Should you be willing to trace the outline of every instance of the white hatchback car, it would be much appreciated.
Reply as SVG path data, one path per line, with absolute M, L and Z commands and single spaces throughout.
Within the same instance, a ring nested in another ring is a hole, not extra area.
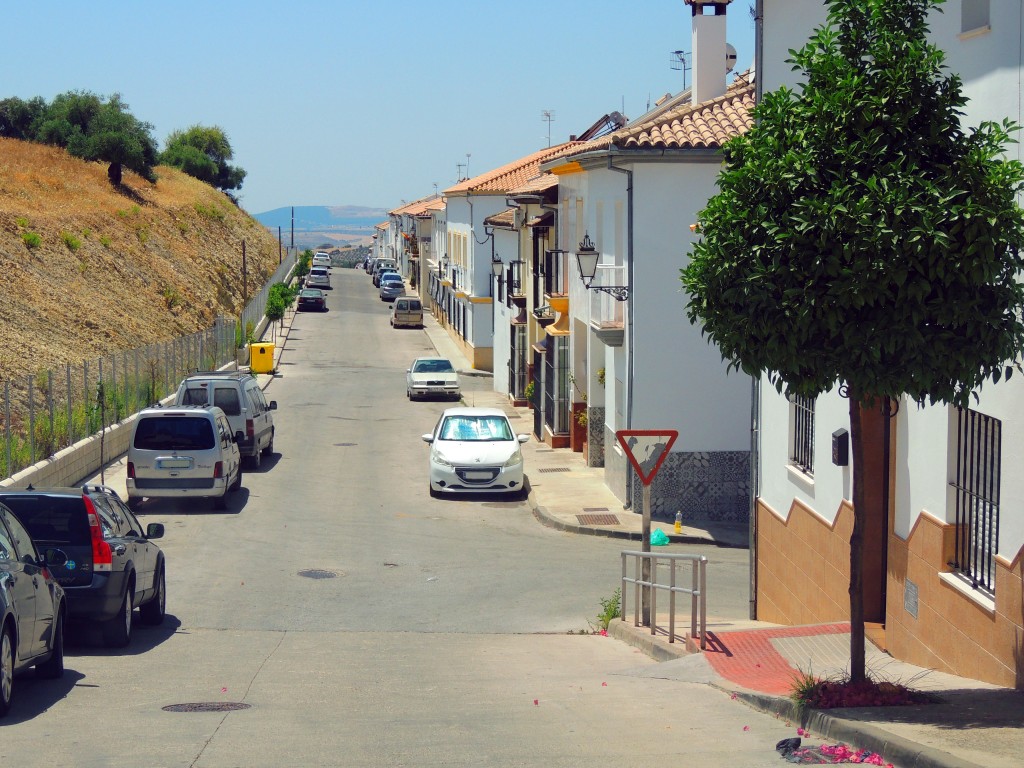
M 512 493 L 524 498 L 524 462 L 520 445 L 530 440 L 527 434 L 516 435 L 505 412 L 499 408 L 459 407 L 445 410 L 432 433 L 422 435 L 422 439 L 431 445 L 429 460 L 429 489 L 431 497 L 438 497 L 441 492 L 460 493 Z

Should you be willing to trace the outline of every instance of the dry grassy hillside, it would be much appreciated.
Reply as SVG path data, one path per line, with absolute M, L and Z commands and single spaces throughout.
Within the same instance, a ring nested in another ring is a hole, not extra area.
M 249 296 L 264 284 L 278 264 L 277 240 L 220 192 L 170 167 L 157 167 L 158 182 L 154 185 L 126 170 L 123 190 L 114 189 L 107 179 L 106 164 L 82 162 L 55 148 L 0 138 L 0 381 L 130 348 L 209 328 L 218 314 L 237 316 L 242 309 L 242 241 L 246 243 Z

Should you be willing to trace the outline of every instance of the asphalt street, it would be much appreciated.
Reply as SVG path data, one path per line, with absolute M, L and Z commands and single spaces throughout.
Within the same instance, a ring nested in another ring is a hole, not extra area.
M 386 312 L 364 272 L 334 269 L 329 313 L 296 315 L 267 398 L 277 400 L 275 457 L 247 474 L 226 512 L 214 512 L 208 503 L 145 502 L 140 519 L 167 525 L 168 617 L 164 627 L 138 627 L 131 647 L 121 650 L 102 649 L 87 632 L 69 650 L 62 681 L 17 680 L 15 708 L 1 727 L 0 760 L 13 765 L 138 766 L 574 766 L 603 760 L 629 767 L 685 760 L 712 766 L 778 766 L 774 743 L 795 733 L 794 725 L 750 709 L 716 688 L 660 674 L 657 663 L 630 645 L 589 631 L 601 604 L 618 585 L 620 541 L 571 534 L 539 524 L 526 503 L 485 498 L 432 500 L 427 495 L 425 434 L 447 404 L 405 400 L 404 370 L 415 355 L 434 351 L 422 330 L 390 330 Z M 734 550 L 720 556 L 719 611 L 746 616 L 746 552 Z M 115 462 L 102 473 L 106 483 L 123 483 L 124 462 Z

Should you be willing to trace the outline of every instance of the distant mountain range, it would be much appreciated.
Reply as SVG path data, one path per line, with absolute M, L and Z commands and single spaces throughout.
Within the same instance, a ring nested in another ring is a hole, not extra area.
M 312 230 L 365 231 L 388 218 L 387 209 L 345 205 L 343 206 L 294 206 L 295 227 L 296 231 L 307 231 Z M 284 230 L 290 230 L 292 223 L 292 207 L 282 207 L 265 212 L 253 214 L 254 218 L 265 226 L 275 229 L 280 226 Z
M 343 206 L 309 206 L 283 207 L 260 213 L 253 214 L 253 218 L 269 229 L 276 237 L 279 227 L 286 246 L 290 240 L 292 229 L 292 210 L 294 214 L 295 245 L 302 247 L 313 247 L 324 245 L 367 244 L 372 236 L 375 225 L 388 219 L 388 209 L 347 205 Z

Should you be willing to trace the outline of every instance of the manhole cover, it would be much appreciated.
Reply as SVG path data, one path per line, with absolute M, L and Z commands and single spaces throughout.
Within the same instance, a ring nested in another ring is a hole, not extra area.
M 195 703 L 187 703 L 170 705 L 162 707 L 162 711 L 173 712 L 225 712 L 249 709 L 251 705 L 239 702 L 199 702 Z
M 541 468 L 537 470 L 540 473 L 569 472 L 570 471 L 570 467 L 552 467 L 550 468 Z
M 297 572 L 300 576 L 312 579 L 329 579 L 337 577 L 339 574 L 334 571 L 319 569 L 308 569 Z
M 356 443 L 347 442 L 344 442 L 340 443 L 335 443 L 334 446 L 337 447 L 353 447 L 357 445 Z
M 619 521 L 616 515 L 610 514 L 577 514 L 578 522 L 583 525 L 620 525 Z

